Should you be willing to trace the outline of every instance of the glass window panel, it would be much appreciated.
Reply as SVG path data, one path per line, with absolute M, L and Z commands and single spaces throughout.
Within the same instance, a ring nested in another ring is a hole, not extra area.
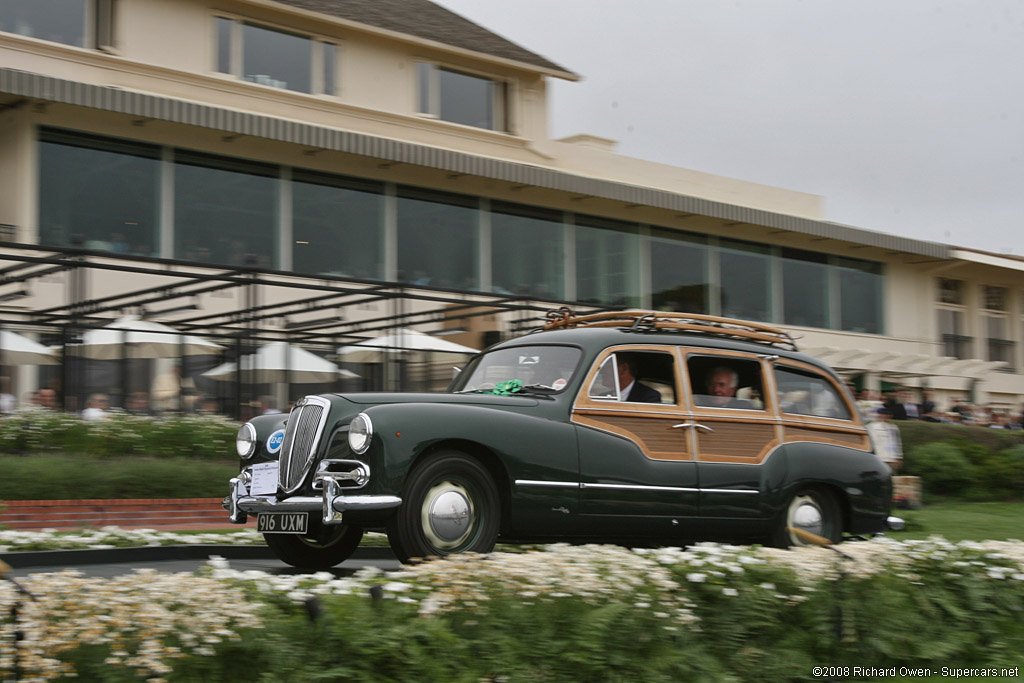
M 787 324 L 821 328 L 828 328 L 828 276 L 827 255 L 790 249 L 782 249 L 783 302 L 783 321 Z
M 840 300 L 840 326 L 841 330 L 874 334 L 882 334 L 882 275 L 881 264 L 853 259 L 838 258 L 834 261 L 839 272 Z
M 983 286 L 982 291 L 982 307 L 989 310 L 1003 311 L 1007 310 L 1007 297 L 1008 291 L 1006 287 L 987 286 Z
M 336 72 L 337 46 L 331 43 L 321 43 L 323 59 L 323 73 L 322 94 L 329 95 L 336 95 Z
M 151 256 L 158 252 L 159 186 L 159 148 L 111 139 L 44 130 L 41 136 L 39 151 L 39 224 L 41 244 L 69 246 L 79 242 L 84 248 Z
M 432 106 L 430 94 L 433 89 L 432 81 L 436 70 L 434 66 L 428 63 L 418 62 L 416 65 L 417 72 L 418 94 L 418 111 L 422 113 L 437 115 Z
M 400 188 L 397 203 L 398 278 L 402 281 L 417 284 L 472 290 L 479 288 L 477 276 L 479 208 L 476 198 L 404 188 Z
M 532 210 L 526 207 L 496 202 L 492 204 L 492 245 L 491 260 L 493 292 L 517 294 L 547 299 L 562 299 L 564 295 L 564 254 L 563 223 L 557 213 Z
M 768 248 L 758 245 L 722 239 L 719 254 L 721 304 L 722 316 L 759 321 L 770 321 L 770 257 Z
M 312 42 L 309 38 L 281 31 L 244 23 L 243 32 L 243 78 L 247 81 L 295 91 L 311 93 Z
M 651 272 L 652 306 L 657 310 L 704 314 L 708 312 L 708 249 L 705 238 L 660 230 L 654 230 L 649 241 L 649 255 Z
M 938 299 L 941 303 L 954 304 L 959 305 L 963 304 L 963 281 L 946 278 L 938 278 Z
M 293 185 L 293 267 L 296 272 L 329 274 L 365 279 L 384 279 L 384 199 L 381 186 L 377 184 L 309 173 L 296 172 Z
M 687 356 L 687 368 L 690 378 L 695 405 L 716 408 L 759 410 L 765 410 L 762 374 L 760 363 L 755 360 L 716 355 L 712 356 L 691 355 Z
M 775 371 L 776 386 L 782 413 L 805 415 L 848 420 L 851 413 L 834 385 L 823 377 L 795 369 L 776 366 Z
M 6 32 L 79 47 L 84 47 L 86 16 L 88 0 L 1 0 L 0 5 L 0 31 Z
M 989 316 L 985 316 L 985 322 L 987 337 L 994 339 L 1006 339 L 1006 319 L 1002 317 Z
M 639 237 L 635 227 L 592 217 L 576 217 L 576 246 L 577 300 L 590 303 L 635 306 L 639 304 L 638 261 Z
M 245 163 L 190 153 L 180 153 L 176 160 L 174 174 L 175 258 L 221 264 L 273 267 L 276 263 L 275 254 L 277 227 L 279 181 L 276 167 Z
M 494 129 L 494 82 L 490 79 L 439 68 L 439 87 L 440 109 L 438 115 L 442 120 L 487 129 Z
M 215 17 L 215 25 L 217 45 L 217 63 L 216 68 L 218 72 L 228 74 L 232 73 L 231 57 L 232 31 L 235 21 L 222 17 Z

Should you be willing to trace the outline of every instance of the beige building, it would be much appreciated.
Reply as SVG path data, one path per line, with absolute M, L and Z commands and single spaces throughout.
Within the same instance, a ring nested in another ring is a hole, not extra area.
M 0 222 L 5 244 L 0 255 L 0 325 L 52 342 L 61 329 L 86 329 L 131 312 L 222 341 L 228 356 L 245 350 L 237 339 L 288 339 L 324 350 L 404 324 L 433 332 L 447 326 L 507 336 L 544 305 L 631 306 L 706 313 L 773 322 L 791 331 L 803 349 L 823 358 L 861 386 L 931 386 L 943 404 L 956 394 L 1016 411 L 1024 399 L 1024 260 L 829 223 L 816 196 L 616 155 L 614 141 L 583 134 L 553 141 L 547 123 L 549 79 L 579 80 L 577 74 L 425 0 L 9 0 L 0 5 Z M 18 394 L 35 387 L 46 372 L 27 365 L 11 371 Z M 462 303 L 498 306 L 492 315 L 458 319 Z M 494 336 L 465 333 L 458 339 L 478 346 Z

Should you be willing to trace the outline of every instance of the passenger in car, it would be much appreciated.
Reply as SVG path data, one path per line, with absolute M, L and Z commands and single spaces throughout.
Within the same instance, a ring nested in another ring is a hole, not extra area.
M 695 395 L 697 403 L 704 406 L 743 409 L 754 409 L 754 404 L 747 400 L 736 398 L 736 394 L 739 380 L 738 373 L 732 368 L 725 366 L 718 366 L 711 370 L 706 379 L 706 395 Z
M 617 363 L 620 392 L 620 401 L 648 403 L 662 403 L 662 398 L 659 392 L 651 387 L 636 380 L 637 366 L 636 358 L 631 355 L 620 353 L 617 357 Z

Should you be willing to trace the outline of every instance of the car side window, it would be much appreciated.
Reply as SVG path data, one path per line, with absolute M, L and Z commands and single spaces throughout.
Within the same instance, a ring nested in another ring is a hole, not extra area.
M 775 377 L 781 411 L 785 413 L 850 420 L 850 412 L 838 391 L 826 378 L 811 372 L 788 367 L 775 366 Z
M 601 401 L 618 401 L 619 395 L 619 389 L 617 385 L 617 365 L 615 355 L 613 354 L 604 359 L 588 390 L 588 398 Z
M 588 390 L 588 395 L 592 400 L 660 404 L 676 404 L 674 359 L 672 354 L 664 352 L 637 350 L 615 352 L 603 361 Z
M 695 404 L 699 406 L 718 408 L 757 410 L 765 410 L 761 366 L 757 360 L 716 355 L 690 355 L 687 359 L 687 366 Z

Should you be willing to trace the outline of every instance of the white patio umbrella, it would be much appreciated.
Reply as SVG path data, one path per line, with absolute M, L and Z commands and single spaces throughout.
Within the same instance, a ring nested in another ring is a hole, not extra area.
M 0 358 L 5 365 L 55 365 L 60 364 L 60 360 L 52 349 L 19 334 L 6 330 L 1 330 L 0 335 Z
M 398 354 L 404 352 L 429 352 L 443 354 L 477 354 L 478 350 L 411 329 L 401 328 L 391 334 L 366 340 L 338 348 L 339 360 L 347 362 L 372 362 L 379 359 L 382 354 Z
M 76 355 L 97 360 L 116 360 L 122 358 L 125 351 L 130 358 L 176 358 L 183 355 L 215 355 L 223 349 L 221 345 L 193 335 L 185 335 L 164 324 L 143 320 L 136 316 L 125 316 L 101 328 L 87 330 L 83 335 L 82 343 L 68 345 L 69 350 Z M 127 344 L 127 349 L 122 348 Z
M 243 379 L 260 383 L 281 383 L 289 381 L 293 383 L 310 383 L 333 382 L 339 377 L 348 378 L 360 377 L 356 373 L 342 369 L 330 362 L 304 349 L 281 342 L 272 342 L 261 347 L 256 353 L 243 356 L 241 362 Z M 215 380 L 234 380 L 237 374 L 237 362 L 227 362 L 201 374 Z

